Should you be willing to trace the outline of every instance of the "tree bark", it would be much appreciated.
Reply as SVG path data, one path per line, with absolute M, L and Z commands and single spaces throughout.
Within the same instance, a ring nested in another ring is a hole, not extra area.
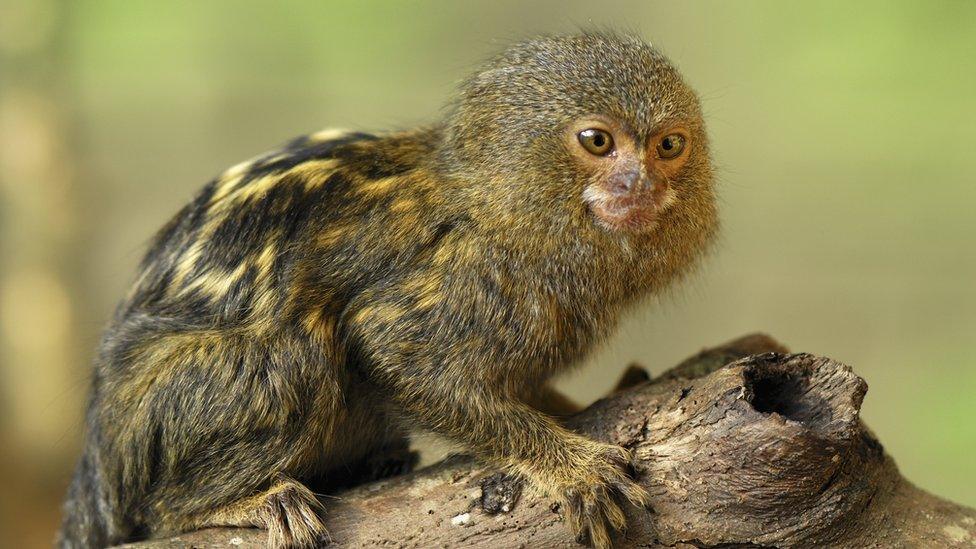
M 976 511 L 928 494 L 904 479 L 872 433 L 861 423 L 858 414 L 867 386 L 850 368 L 827 358 L 791 353 L 767 336 L 751 335 L 702 352 L 654 379 L 603 399 L 567 421 L 570 427 L 591 437 L 628 447 L 635 452 L 639 481 L 654 495 L 651 509 L 627 509 L 630 528 L 615 540 L 618 547 L 976 547 Z M 557 505 L 530 485 L 522 485 L 465 456 L 452 456 L 438 464 L 398 477 L 357 487 L 326 499 L 327 520 L 334 543 L 350 547 L 577 547 Z M 264 532 L 256 529 L 210 529 L 138 544 L 142 548 L 264 546 Z

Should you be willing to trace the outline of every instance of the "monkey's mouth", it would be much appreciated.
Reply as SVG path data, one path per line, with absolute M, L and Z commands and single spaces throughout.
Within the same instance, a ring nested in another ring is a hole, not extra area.
M 653 228 L 659 216 L 660 212 L 670 201 L 670 192 L 666 185 L 656 185 L 654 189 L 648 192 L 618 195 L 596 187 L 588 187 L 584 193 L 584 197 L 591 211 L 600 225 L 607 229 L 617 231 L 645 232 Z

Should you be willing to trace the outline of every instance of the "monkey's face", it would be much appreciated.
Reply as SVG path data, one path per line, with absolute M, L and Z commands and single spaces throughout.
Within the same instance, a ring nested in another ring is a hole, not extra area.
M 691 132 L 680 124 L 667 124 L 643 138 L 612 118 L 604 116 L 587 116 L 569 125 L 565 132 L 566 147 L 574 157 L 587 182 L 580 196 L 597 223 L 609 230 L 619 231 L 645 232 L 653 228 L 661 212 L 670 206 L 677 198 L 671 181 L 681 174 L 694 144 Z
M 697 96 L 663 55 L 635 37 L 586 33 L 574 36 L 544 38 L 512 46 L 462 85 L 460 98 L 446 124 L 446 138 L 441 150 L 442 169 L 467 181 L 475 198 L 485 204 L 486 217 L 504 226 L 536 227 L 541 236 L 603 239 L 610 232 L 613 241 L 666 248 L 672 235 L 686 233 L 712 234 L 714 225 L 713 179 L 706 132 Z

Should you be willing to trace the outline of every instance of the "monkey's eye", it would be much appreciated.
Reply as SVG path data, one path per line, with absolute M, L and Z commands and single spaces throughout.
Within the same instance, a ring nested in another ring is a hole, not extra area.
M 684 148 L 685 144 L 685 138 L 679 134 L 670 134 L 661 139 L 657 146 L 657 152 L 660 158 L 665 159 L 672 159 L 680 155 Z
M 589 153 L 599 156 L 605 156 L 613 152 L 614 144 L 612 136 L 607 132 L 603 130 L 594 128 L 590 128 L 579 132 L 578 137 L 579 142 Z

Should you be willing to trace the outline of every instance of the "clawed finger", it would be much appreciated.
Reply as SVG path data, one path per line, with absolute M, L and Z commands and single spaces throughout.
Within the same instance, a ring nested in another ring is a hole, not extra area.
M 605 517 L 600 513 L 596 513 L 587 517 L 587 529 L 589 532 L 589 540 L 594 548 L 600 549 L 611 548 L 611 542 L 610 533 L 606 523 Z
M 623 511 L 617 503 L 608 498 L 603 501 L 601 513 L 605 516 L 614 530 L 623 531 L 626 526 L 626 517 Z
M 632 481 L 629 480 L 620 482 L 614 484 L 614 488 L 629 502 L 637 507 L 642 508 L 649 506 L 651 502 L 651 495 L 646 489 L 639 484 Z
M 567 498 L 566 503 L 566 510 L 565 515 L 573 532 L 576 533 L 577 540 L 582 544 L 585 540 L 585 531 L 584 524 L 585 516 L 582 497 L 577 494 Z M 581 537 L 584 541 L 580 541 Z

